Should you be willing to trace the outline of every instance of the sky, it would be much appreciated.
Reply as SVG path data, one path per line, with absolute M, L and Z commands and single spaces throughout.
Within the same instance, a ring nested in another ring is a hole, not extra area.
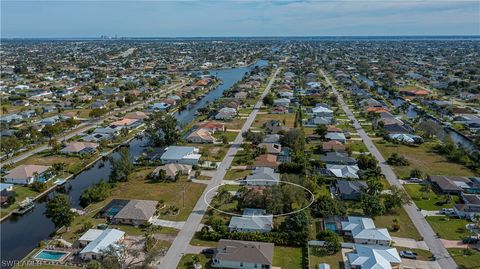
M 480 35 L 480 0 L 459 1 L 441 0 L 389 0 L 385 1 L 373 0 L 328 0 L 304 1 L 260 0 L 174 1 L 151 0 L 147 1 L 133 0 L 107 1 L 85 0 L 27 1 L 22 0 L 1 0 L 1 38 L 54 38 L 97 37 L 101 35 L 125 37 L 206 37 L 229 36 L 385 36 L 408 35 Z

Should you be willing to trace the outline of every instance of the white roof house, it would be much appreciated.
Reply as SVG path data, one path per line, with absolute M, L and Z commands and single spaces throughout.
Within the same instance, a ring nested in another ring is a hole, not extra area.
M 246 177 L 245 182 L 247 185 L 264 186 L 269 186 L 278 184 L 280 178 L 279 174 L 274 171 L 274 169 L 267 167 L 258 167 L 254 170 L 253 174 Z
M 99 237 L 104 231 L 105 230 L 95 229 L 90 229 L 82 235 L 78 240 L 82 242 L 89 242 L 93 241 Z
M 167 147 L 165 151 L 160 158 L 162 163 L 177 163 L 191 165 L 197 165 L 201 157 L 201 154 L 199 154 L 199 149 L 195 147 L 181 146 L 171 146 Z
M 246 208 L 243 213 L 243 216 L 235 216 L 231 218 L 229 225 L 229 231 L 252 232 L 269 232 L 273 227 L 273 215 L 267 215 L 266 210 L 262 209 L 250 208 Z
M 333 110 L 329 108 L 322 106 L 317 106 L 313 108 L 312 109 L 312 113 L 317 115 L 320 116 L 324 116 L 333 115 Z
M 376 228 L 374 223 L 372 219 L 363 217 L 348 216 L 348 221 L 341 222 L 342 230 L 346 235 L 351 235 L 355 243 L 366 244 L 390 245 L 392 239 L 391 238 L 387 229 L 383 228 Z
M 378 246 L 355 244 L 355 252 L 347 253 L 347 258 L 349 263 L 352 268 L 371 269 L 387 269 L 398 268 L 401 262 L 401 259 L 396 248 L 387 247 L 383 246 Z
M 116 229 L 106 229 L 99 233 L 95 231 L 92 232 L 85 237 L 88 239 L 93 239 L 80 253 L 81 258 L 87 260 L 100 258 L 102 250 L 106 250 L 110 246 L 115 244 L 123 239 L 125 234 L 124 232 Z M 94 240 L 93 238 L 96 236 Z
M 358 174 L 359 168 L 357 165 L 348 165 L 330 164 L 326 164 L 326 169 L 336 177 L 341 178 L 353 178 L 357 179 L 359 178 Z
M 218 113 L 216 114 L 215 119 L 228 120 L 232 119 L 233 118 L 237 115 L 237 110 L 234 108 L 225 107 L 221 109 L 220 109 Z
M 346 142 L 346 138 L 344 134 L 344 133 L 333 132 L 329 132 L 325 135 L 325 139 L 329 140 L 333 140 L 338 141 L 342 143 L 344 143 Z
M 48 181 L 51 177 L 48 172 L 50 166 L 36 165 L 21 165 L 9 171 L 4 177 L 4 182 L 8 183 L 21 184 L 29 184 L 35 182 L 33 181 L 38 181 L 43 182 Z

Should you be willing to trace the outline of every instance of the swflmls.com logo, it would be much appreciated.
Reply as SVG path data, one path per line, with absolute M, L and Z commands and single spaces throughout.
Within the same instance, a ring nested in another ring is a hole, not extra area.
M 28 260 L 24 261 L 18 260 L 1 260 L 1 262 L 0 263 L 2 268 L 5 267 L 13 267 L 17 266 L 28 267 L 40 266 L 44 265 L 42 262 L 33 260 Z

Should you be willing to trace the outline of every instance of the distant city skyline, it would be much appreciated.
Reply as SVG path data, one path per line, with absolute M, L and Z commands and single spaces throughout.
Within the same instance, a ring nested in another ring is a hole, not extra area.
M 411 0 L 401 1 L 354 0 L 344 1 L 106 1 L 80 1 L 68 0 L 46 1 L 1 1 L 1 38 L 70 38 L 110 36 L 127 37 L 226 37 L 273 36 L 367 36 L 454 35 L 480 35 L 480 1 L 415 1 Z

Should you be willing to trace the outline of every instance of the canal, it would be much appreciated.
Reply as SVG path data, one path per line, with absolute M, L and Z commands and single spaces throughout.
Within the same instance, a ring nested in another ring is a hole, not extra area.
M 20 260 L 24 257 L 33 249 L 37 247 L 40 241 L 48 239 L 55 230 L 53 223 L 44 215 L 46 204 L 47 196 L 35 202 L 35 208 L 24 216 L 12 216 L 1 223 L 0 227 L 1 231 L 1 261 L 16 261 Z M 210 73 L 220 79 L 223 83 L 212 90 L 203 98 L 194 105 L 185 110 L 174 114 L 180 126 L 187 124 L 193 120 L 198 109 L 203 107 L 222 96 L 223 92 L 242 79 L 244 75 L 256 67 L 266 66 L 268 62 L 264 60 L 260 60 L 250 66 L 227 69 L 211 70 Z M 110 172 L 110 166 L 109 162 L 100 160 L 90 168 L 82 172 L 72 179 L 67 182 L 67 186 L 71 186 L 71 190 L 68 193 L 71 201 L 72 207 L 80 208 L 79 202 L 79 198 L 81 194 L 85 189 L 103 179 L 107 180 Z M 130 156 L 135 157 L 143 151 L 145 143 L 142 139 L 136 138 L 129 143 Z M 48 195 L 50 197 L 57 193 L 53 192 Z M 119 155 L 114 152 L 113 157 Z

